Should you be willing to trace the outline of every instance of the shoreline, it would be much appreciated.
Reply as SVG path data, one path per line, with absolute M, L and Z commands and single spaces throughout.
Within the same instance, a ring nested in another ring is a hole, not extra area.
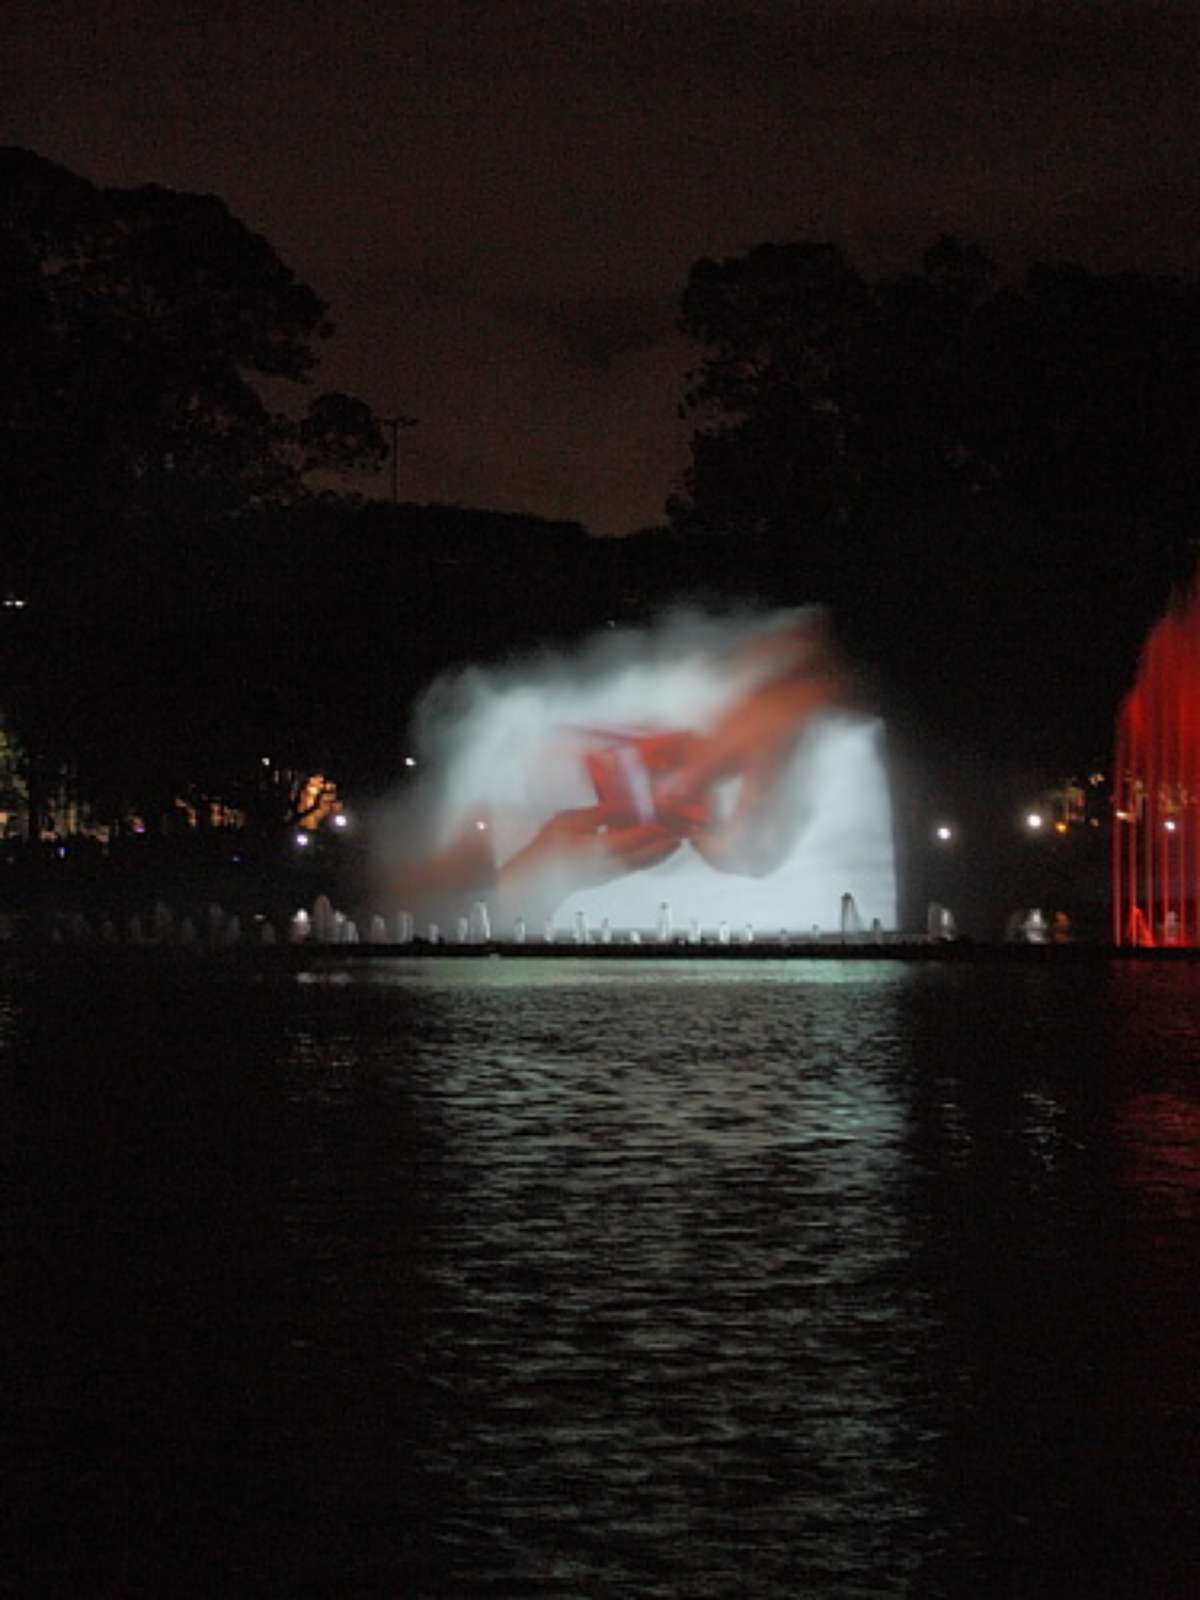
M 572 941 L 446 943 L 416 939 L 407 943 L 253 943 L 249 938 L 233 945 L 210 942 L 102 941 L 78 942 L 12 939 L 0 943 L 0 959 L 46 962 L 99 956 L 109 960 L 168 960 L 206 966 L 296 970 L 375 961 L 491 960 L 681 962 L 745 961 L 934 962 L 1002 962 L 1052 965 L 1122 961 L 1200 961 L 1200 946 L 1138 947 L 1096 943 L 1026 944 L 893 938 L 879 942 L 841 939 L 736 943 L 641 942 L 579 943 Z

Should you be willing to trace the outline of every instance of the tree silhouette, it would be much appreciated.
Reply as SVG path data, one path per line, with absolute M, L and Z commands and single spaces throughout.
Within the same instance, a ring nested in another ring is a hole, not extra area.
M 869 289 L 833 246 L 821 244 L 766 245 L 741 258 L 699 262 L 693 268 L 682 301 L 682 328 L 708 351 L 690 380 L 681 411 L 696 423 L 686 498 L 672 502 L 672 519 L 696 527 L 760 532 L 787 526 L 807 528 L 845 517 L 854 502 L 856 482 L 854 394 L 851 387 L 872 310 Z
M 925 253 L 921 271 L 866 283 L 830 244 L 764 245 L 724 262 L 702 261 L 693 266 L 682 300 L 681 325 L 705 350 L 681 406 L 694 425 L 691 466 L 669 510 L 676 525 L 727 531 L 765 531 L 796 546 L 823 537 L 865 512 L 961 505 L 986 496 L 1055 527 L 1059 539 L 1082 527 L 1093 550 L 1120 518 L 1126 556 L 1130 541 L 1151 560 L 1178 539 L 1200 484 L 1200 460 L 1188 441 L 1200 394 L 1200 282 L 1132 273 L 1099 275 L 1073 265 L 1034 265 L 1021 288 L 998 284 L 992 265 L 977 247 L 946 236 Z
M 313 470 L 378 470 L 387 454 L 382 432 L 370 409 L 344 395 L 319 395 L 298 418 L 269 399 L 279 388 L 307 383 L 316 364 L 316 343 L 329 333 L 324 303 L 292 274 L 268 243 L 234 218 L 220 199 L 154 187 L 104 190 L 24 150 L 0 150 L 0 275 L 5 333 L 15 354 L 0 382 L 0 483 L 20 512 L 10 549 L 22 551 L 28 582 L 96 545 L 96 527 L 168 519 L 178 528 L 266 501 L 294 499 Z
M 681 325 L 702 347 L 681 408 L 694 424 L 691 466 L 668 508 L 675 530 L 705 549 L 724 542 L 733 565 L 765 576 L 778 599 L 832 601 L 873 675 L 897 738 L 938 770 L 927 787 L 956 795 L 981 829 L 1004 816 L 1022 787 L 1104 764 L 1117 704 L 1133 673 L 1140 642 L 1171 588 L 1195 561 L 1200 459 L 1191 438 L 1200 401 L 1200 281 L 1136 273 L 1097 274 L 1070 264 L 1035 264 L 1019 284 L 1002 282 L 979 247 L 946 237 L 925 254 L 920 270 L 867 282 L 829 244 L 762 245 L 735 259 L 694 265 L 682 298 Z
M 157 815 L 186 781 L 225 785 L 269 727 L 287 692 L 256 644 L 252 626 L 270 603 L 266 588 L 246 595 L 231 557 L 265 509 L 304 503 L 312 476 L 378 470 L 388 451 L 377 419 L 361 400 L 329 392 L 287 410 L 284 395 L 309 384 L 328 325 L 324 303 L 220 199 L 157 188 L 103 189 L 25 150 L 0 150 L 0 330 L 9 356 L 0 372 L 0 588 L 24 602 L 19 615 L 7 613 L 0 642 L 6 710 L 27 747 L 32 799 L 63 773 L 115 818 L 131 807 Z

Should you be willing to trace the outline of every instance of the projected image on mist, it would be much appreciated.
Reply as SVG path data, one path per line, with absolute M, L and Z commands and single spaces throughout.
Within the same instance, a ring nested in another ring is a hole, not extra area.
M 445 926 L 482 899 L 495 934 L 577 926 L 645 931 L 660 927 L 665 902 L 677 928 L 728 925 L 774 933 L 837 927 L 843 895 L 851 894 L 863 924 L 895 925 L 895 899 L 890 802 L 881 758 L 882 725 L 855 709 L 852 677 L 831 649 L 820 614 L 806 611 L 731 622 L 678 613 L 644 632 L 606 633 L 572 657 L 548 657 L 496 674 L 475 669 L 434 686 L 421 712 L 421 769 L 433 772 L 417 800 L 391 817 L 380 858 L 391 903 Z

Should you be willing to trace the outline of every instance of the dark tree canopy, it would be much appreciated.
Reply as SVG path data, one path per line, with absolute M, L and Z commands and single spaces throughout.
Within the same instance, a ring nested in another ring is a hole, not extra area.
M 683 328 L 709 351 L 684 398 L 683 414 L 695 420 L 689 504 L 677 503 L 673 514 L 707 528 L 739 527 L 752 532 L 828 518 L 847 506 L 854 492 L 853 399 L 850 388 L 872 306 L 866 285 L 831 245 L 800 244 L 787 246 L 761 245 L 742 259 L 699 262 L 692 271 L 683 299 Z
M 104 190 L 24 150 L 0 150 L 0 327 L 9 355 L 0 384 L 0 488 L 19 525 L 10 529 L 9 557 L 23 553 L 26 583 L 38 578 L 38 554 L 60 560 L 95 545 L 94 525 L 168 519 L 176 528 L 264 502 L 296 498 L 312 470 L 376 470 L 387 454 L 382 432 L 368 408 L 346 396 L 319 395 L 299 418 L 280 409 L 273 398 L 289 385 L 306 384 L 317 362 L 316 343 L 329 332 L 325 305 L 284 265 L 268 242 L 247 229 L 217 197 L 177 193 L 154 186 Z
M 926 253 L 919 271 L 867 281 L 829 244 L 762 245 L 730 260 L 697 262 L 682 297 L 682 327 L 701 348 L 681 409 L 694 425 L 691 465 L 669 511 L 676 533 L 710 552 L 728 546 L 727 562 L 781 598 L 833 602 L 859 658 L 870 662 L 890 726 L 925 765 L 928 791 L 1001 831 L 1022 788 L 1106 763 L 1113 720 L 1148 626 L 1196 558 L 1200 460 L 1192 438 L 1200 403 L 1200 281 L 1130 272 L 1099 274 L 1075 265 L 1035 264 L 1019 283 L 1003 283 L 978 247 L 945 237 Z
M 697 262 L 682 298 L 682 326 L 703 348 L 682 408 L 695 425 L 685 491 L 669 504 L 676 528 L 755 541 L 800 589 L 886 614 L 871 620 L 883 629 L 902 611 L 908 628 L 934 605 L 943 629 L 986 647 L 988 636 L 1028 635 L 1032 618 L 1055 617 L 1062 638 L 1108 612 L 1108 641 L 1123 664 L 1153 609 L 1193 560 L 1200 460 L 1191 438 L 1200 405 L 1200 281 L 1130 273 L 1096 274 L 1074 265 L 1034 265 L 1020 286 L 1003 285 L 978 247 L 945 237 L 926 252 L 921 271 L 867 283 L 830 244 L 763 245 L 733 260 Z
M 367 405 L 345 394 L 323 393 L 302 404 L 328 325 L 324 303 L 219 198 L 158 188 L 103 189 L 22 149 L 0 149 L 0 485 L 0 592 L 24 608 L 4 613 L 2 707 L 27 751 L 34 791 L 68 774 L 77 791 L 115 818 L 131 807 L 153 815 L 189 783 L 225 795 L 270 730 L 302 760 L 317 741 L 300 731 L 283 660 L 269 661 L 255 634 L 267 612 L 269 590 L 239 587 L 259 573 L 240 553 L 260 540 L 254 526 L 270 508 L 299 507 L 312 498 L 311 476 L 378 470 L 387 453 L 380 425 Z M 301 390 L 301 405 L 285 408 L 291 390 Z
M 1188 440 L 1200 400 L 1200 282 L 1130 273 L 1099 275 L 1076 266 L 1034 266 L 1020 288 L 998 285 L 991 264 L 977 247 L 946 237 L 926 253 L 921 271 L 866 283 L 830 244 L 763 245 L 736 259 L 697 262 L 683 295 L 681 324 L 705 352 L 684 399 L 683 414 L 694 421 L 691 468 L 670 512 L 676 524 L 720 531 L 767 532 L 800 550 L 866 513 L 968 504 L 982 496 L 1055 526 L 1060 537 L 1086 524 L 1090 543 L 1120 518 L 1123 538 L 1151 555 L 1178 537 L 1200 489 L 1200 458 Z

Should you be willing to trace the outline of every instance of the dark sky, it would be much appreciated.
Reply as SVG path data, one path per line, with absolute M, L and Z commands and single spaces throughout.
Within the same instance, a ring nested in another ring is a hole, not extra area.
M 864 272 L 910 266 L 942 231 L 974 238 L 1012 273 L 1036 258 L 1191 272 L 1200 266 L 1200 4 L 1191 0 L 476 0 L 4 0 L 0 8 L 0 143 L 22 144 L 102 184 L 151 183 L 217 193 L 330 303 L 337 328 L 320 379 L 421 419 L 403 440 L 401 495 L 581 519 L 598 532 L 617 533 L 661 519 L 663 501 L 685 460 L 685 432 L 674 416 L 691 353 L 674 329 L 678 296 L 694 259 L 738 253 L 765 239 L 832 238 Z

